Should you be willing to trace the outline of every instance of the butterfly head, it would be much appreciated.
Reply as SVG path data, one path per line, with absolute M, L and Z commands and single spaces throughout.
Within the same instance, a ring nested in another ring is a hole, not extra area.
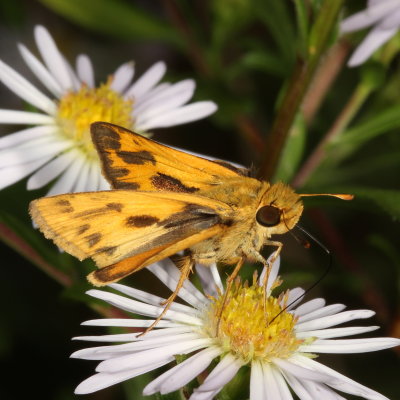
M 349 200 L 353 199 L 354 195 L 344 194 L 296 194 L 293 189 L 286 185 L 280 182 L 279 182 L 268 187 L 262 198 L 256 214 L 256 220 L 260 227 L 261 226 L 267 228 L 268 236 L 275 234 L 282 234 L 287 232 L 295 226 L 299 220 L 303 211 L 303 204 L 301 200 L 302 197 L 325 196 L 335 197 L 344 200 Z
M 274 234 L 282 234 L 292 229 L 298 221 L 303 211 L 303 205 L 299 195 L 290 187 L 280 182 L 271 185 L 264 194 L 262 198 L 258 209 L 256 213 L 256 220 L 259 226 L 267 228 L 268 236 Z

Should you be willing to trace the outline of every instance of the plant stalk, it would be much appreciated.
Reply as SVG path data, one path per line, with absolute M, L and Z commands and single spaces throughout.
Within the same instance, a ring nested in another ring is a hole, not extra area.
M 288 88 L 281 103 L 271 129 L 266 139 L 260 169 L 260 176 L 262 179 L 271 180 L 275 172 L 287 138 L 296 116 L 300 108 L 305 95 L 313 79 L 316 70 L 322 57 L 325 53 L 334 30 L 336 27 L 336 22 L 344 0 L 324 0 L 321 6 L 316 20 L 313 26 L 309 38 L 307 59 L 298 59 L 293 74 L 289 81 Z

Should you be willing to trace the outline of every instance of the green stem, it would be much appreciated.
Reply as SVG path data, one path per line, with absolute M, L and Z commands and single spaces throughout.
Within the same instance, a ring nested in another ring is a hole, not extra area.
M 303 186 L 304 184 L 323 160 L 326 154 L 326 149 L 329 143 L 330 143 L 341 134 L 351 121 L 364 103 L 368 97 L 372 90 L 371 86 L 360 83 L 356 88 L 349 100 L 330 129 L 323 138 L 305 162 L 295 177 L 292 182 L 292 186 L 296 188 Z
M 288 88 L 281 103 L 270 132 L 266 139 L 260 170 L 260 177 L 269 181 L 273 176 L 276 169 L 287 138 L 296 116 L 300 108 L 303 99 L 312 81 L 316 69 L 327 47 L 333 31 L 336 27 L 337 18 L 342 6 L 343 0 L 324 0 L 322 4 L 309 38 L 307 58 L 305 60 L 299 59 L 296 65 L 292 76 L 289 81 Z

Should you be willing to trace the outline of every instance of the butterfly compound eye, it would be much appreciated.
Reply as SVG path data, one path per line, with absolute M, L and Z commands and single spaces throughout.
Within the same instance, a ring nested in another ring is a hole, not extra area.
M 268 227 L 272 227 L 278 225 L 280 221 L 280 210 L 277 208 L 273 206 L 269 205 L 261 207 L 257 212 L 256 217 L 257 221 L 260 225 Z

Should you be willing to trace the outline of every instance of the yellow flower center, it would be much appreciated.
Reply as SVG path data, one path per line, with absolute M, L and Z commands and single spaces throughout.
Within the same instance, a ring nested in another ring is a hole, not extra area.
M 66 137 L 72 138 L 81 149 L 90 155 L 96 156 L 90 135 L 90 124 L 96 121 L 101 121 L 108 122 L 125 127 L 129 129 L 133 128 L 134 120 L 132 116 L 133 106 L 133 101 L 125 99 L 118 93 L 110 88 L 111 80 L 97 88 L 91 88 L 85 85 L 75 92 L 70 91 L 61 98 L 58 107 L 58 112 L 57 119 L 62 132 Z
M 208 336 L 214 337 L 218 346 L 242 359 L 246 363 L 256 359 L 265 362 L 269 362 L 274 358 L 289 358 L 304 341 L 297 338 L 294 330 L 296 319 L 293 315 L 285 311 L 281 312 L 283 308 L 280 304 L 284 297 L 276 298 L 268 296 L 264 306 L 264 288 L 259 286 L 254 279 L 253 286 L 242 285 L 237 281 L 228 294 L 225 304 L 223 304 L 223 295 L 213 301 L 205 316 L 206 324 L 205 330 Z

